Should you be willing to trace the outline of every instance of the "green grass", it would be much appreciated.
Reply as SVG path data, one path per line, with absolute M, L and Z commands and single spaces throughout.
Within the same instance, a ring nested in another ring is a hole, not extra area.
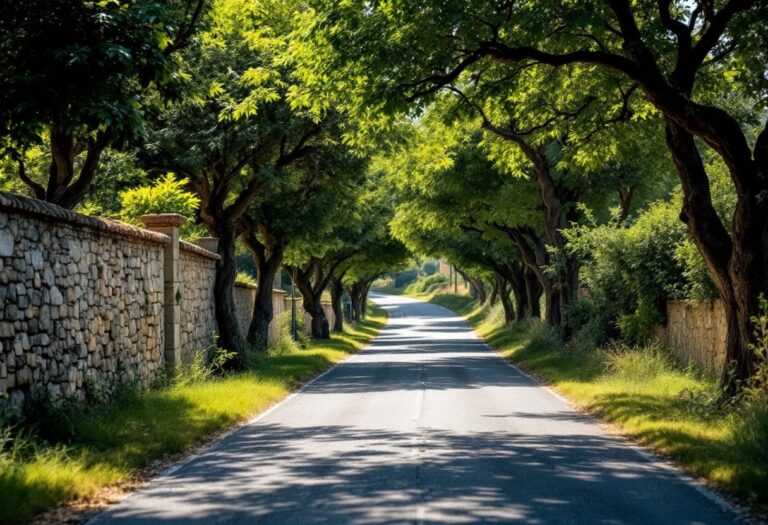
M 360 349 L 371 341 L 386 323 L 386 313 L 372 304 L 368 320 L 328 341 L 314 341 L 305 349 L 277 355 L 268 355 L 258 359 L 253 370 L 203 382 L 154 390 L 124 399 L 105 409 L 79 414 L 73 422 L 75 436 L 70 445 L 46 446 L 28 438 L 19 439 L 4 452 L 0 434 L 0 521 L 10 524 L 28 522 L 33 516 L 62 502 L 92 498 L 103 488 L 135 479 L 139 471 L 159 458 L 191 449 L 206 437 L 244 420 L 263 410 L 321 371 Z
M 480 308 L 468 297 L 441 294 L 425 296 L 429 300 L 463 315 L 482 337 L 504 356 L 554 388 L 577 405 L 599 416 L 639 442 L 672 460 L 693 476 L 733 495 L 762 503 L 768 502 L 768 407 L 762 404 L 729 410 L 718 408 L 716 381 L 676 365 L 661 349 L 647 348 L 587 349 L 578 351 L 563 347 L 554 333 L 542 323 L 531 321 L 503 328 L 495 309 Z

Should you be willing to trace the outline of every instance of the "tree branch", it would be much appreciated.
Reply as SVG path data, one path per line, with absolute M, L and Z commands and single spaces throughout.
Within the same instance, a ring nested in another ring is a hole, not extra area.
M 707 56 L 721 38 L 729 22 L 738 14 L 748 10 L 755 4 L 755 0 L 731 0 L 716 13 L 703 33 L 687 58 L 688 67 L 693 71 L 697 71 Z
M 312 146 L 307 146 L 306 144 L 309 139 L 318 134 L 320 130 L 320 126 L 314 126 L 303 135 L 295 146 L 288 153 L 282 152 L 275 163 L 275 166 L 279 168 L 284 167 L 314 152 L 316 148 Z
M 166 56 L 171 54 L 189 44 L 189 40 L 194 33 L 196 29 L 195 27 L 201 17 L 206 0 L 197 0 L 191 17 L 185 28 L 181 29 L 174 39 L 174 41 L 162 51 Z
M 19 177 L 31 190 L 36 198 L 41 200 L 45 199 L 45 194 L 46 192 L 44 187 L 33 180 L 27 175 L 26 170 L 25 164 L 23 158 L 23 153 L 21 153 L 18 159 L 18 171 Z

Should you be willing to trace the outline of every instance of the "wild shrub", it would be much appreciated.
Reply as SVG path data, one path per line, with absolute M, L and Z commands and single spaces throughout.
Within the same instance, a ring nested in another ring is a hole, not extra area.
M 685 298 L 691 296 L 691 284 L 687 277 L 685 261 L 673 256 L 687 240 L 686 228 L 679 220 L 679 203 L 675 198 L 670 201 L 656 202 L 643 211 L 633 223 L 626 225 L 616 218 L 607 224 L 597 224 L 586 209 L 588 223 L 565 230 L 569 251 L 583 260 L 582 279 L 592 295 L 585 302 L 591 303 L 589 315 L 579 315 L 577 310 L 573 323 L 580 321 L 582 325 L 573 327 L 578 330 L 595 315 L 601 320 L 592 329 L 604 328 L 608 338 L 613 330 L 631 345 L 644 343 L 652 326 L 665 321 L 665 302 L 670 299 Z M 583 304 L 574 308 L 585 308 Z
M 665 373 L 674 371 L 676 367 L 670 356 L 658 346 L 629 346 L 618 342 L 604 347 L 604 364 L 607 376 L 614 380 L 619 380 L 631 383 L 645 383 L 653 380 Z
M 487 310 L 485 314 L 486 321 L 494 326 L 502 326 L 505 324 L 505 320 L 503 307 L 500 301 L 493 305 L 487 306 Z
M 565 317 L 567 322 L 573 329 L 573 334 L 568 343 L 569 348 L 578 351 L 592 350 L 605 344 L 611 339 L 619 336 L 615 315 L 611 312 L 610 308 L 600 303 L 600 298 L 592 297 L 574 300 L 566 306 Z
M 218 343 L 219 339 L 217 334 L 213 334 L 212 341 L 208 348 L 198 350 L 193 356 L 191 362 L 178 368 L 173 378 L 173 384 L 179 386 L 185 386 L 202 382 L 210 379 L 214 377 L 223 375 L 229 362 L 237 357 L 237 353 L 220 347 Z
M 768 465 L 768 302 L 765 297 L 760 296 L 760 314 L 752 318 L 755 342 L 749 346 L 755 354 L 756 360 L 755 373 L 746 383 L 741 391 L 737 413 L 737 417 L 733 419 L 732 434 L 734 440 L 742 454 L 753 459 L 758 465 Z
M 277 325 L 278 333 L 276 338 L 269 346 L 269 353 L 273 355 L 285 355 L 299 350 L 299 348 L 308 342 L 300 336 L 298 341 L 294 341 L 292 337 L 291 323 L 292 319 L 290 311 L 281 313 L 277 317 Z
M 441 288 L 448 283 L 448 277 L 442 274 L 436 273 L 420 279 L 412 283 L 406 287 L 406 293 L 412 293 L 416 294 L 433 292 Z
M 242 270 L 237 272 L 236 277 L 236 282 L 248 284 L 256 286 L 258 285 L 258 280 L 250 273 Z

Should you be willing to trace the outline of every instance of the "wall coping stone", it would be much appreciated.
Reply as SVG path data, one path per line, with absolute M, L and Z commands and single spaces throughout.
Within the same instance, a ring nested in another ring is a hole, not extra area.
M 170 238 L 166 235 L 113 220 L 83 215 L 51 203 L 7 192 L 0 192 L 0 211 L 7 211 L 36 217 L 49 222 L 63 222 L 78 226 L 109 233 L 122 237 L 133 238 L 165 245 L 170 242 Z
M 199 256 L 213 260 L 219 260 L 221 257 L 217 254 L 199 246 L 182 240 L 179 240 L 179 249 Z
M 254 289 L 254 290 L 258 288 L 258 286 L 253 284 L 239 281 L 235 281 L 235 286 L 246 288 Z
M 140 219 L 148 229 L 158 228 L 179 227 L 183 226 L 186 222 L 186 218 L 180 214 L 170 213 L 163 213 L 159 214 L 147 214 L 140 217 Z
M 203 237 L 195 240 L 193 243 L 211 252 L 216 253 L 218 252 L 218 243 L 219 239 L 216 237 Z

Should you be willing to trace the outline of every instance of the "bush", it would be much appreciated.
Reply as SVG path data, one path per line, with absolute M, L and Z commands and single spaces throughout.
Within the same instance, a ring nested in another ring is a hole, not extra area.
M 173 378 L 173 385 L 184 386 L 202 382 L 208 380 L 217 375 L 222 375 L 225 371 L 228 363 L 237 358 L 237 353 L 221 348 L 218 344 L 218 335 L 214 334 L 211 343 L 208 348 L 200 350 L 195 353 L 191 362 L 178 368 Z
M 397 273 L 391 274 L 392 283 L 394 288 L 402 288 L 414 282 L 418 277 L 418 271 L 415 269 L 409 269 Z
M 200 203 L 198 198 L 195 194 L 185 190 L 186 180 L 176 178 L 171 172 L 151 186 L 144 186 L 120 192 L 119 196 L 121 204 L 120 218 L 127 222 L 139 225 L 141 215 L 163 213 L 177 213 L 187 218 L 188 222 L 182 228 L 182 236 L 187 237 L 201 236 L 202 232 L 201 228 L 195 225 L 193 220 Z
M 273 355 L 282 355 L 294 352 L 300 349 L 300 345 L 303 346 L 308 342 L 301 333 L 298 341 L 294 341 L 292 337 L 291 322 L 292 316 L 289 310 L 278 315 L 277 319 L 278 335 L 270 346 L 268 351 Z
M 406 293 L 420 294 L 421 293 L 429 293 L 438 290 L 448 283 L 448 277 L 442 274 L 434 274 L 420 279 L 407 286 Z
M 582 273 L 583 281 L 591 292 L 589 315 L 579 314 L 576 309 L 586 307 L 581 304 L 570 313 L 577 314 L 569 321 L 577 331 L 596 315 L 598 319 L 589 330 L 605 329 L 607 338 L 615 331 L 633 345 L 644 342 L 653 326 L 665 321 L 665 304 L 667 300 L 692 297 L 692 279 L 699 252 L 683 254 L 688 239 L 685 227 L 678 218 L 679 202 L 677 198 L 666 202 L 658 202 L 651 205 L 631 224 L 626 226 L 616 220 L 604 225 L 592 224 L 577 226 L 564 231 L 570 251 L 584 261 Z M 602 339 L 595 334 L 598 343 Z
M 255 286 L 259 285 L 257 279 L 250 273 L 242 270 L 237 272 L 236 277 L 236 282 L 240 283 L 249 284 Z
M 423 262 L 420 269 L 422 274 L 425 276 L 429 276 L 433 275 L 437 273 L 439 269 L 439 261 L 430 259 Z

